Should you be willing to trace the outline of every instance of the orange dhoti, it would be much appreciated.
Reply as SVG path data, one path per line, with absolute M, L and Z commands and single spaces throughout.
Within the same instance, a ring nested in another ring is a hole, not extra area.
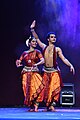
M 32 102 L 42 102 L 43 98 L 42 94 L 41 93 L 44 87 L 43 81 L 42 78 L 38 72 L 26 72 L 22 74 L 22 81 L 24 96 L 25 97 L 24 104 L 28 105 L 26 106 L 30 106 L 34 103 Z
M 46 106 L 48 106 L 54 101 L 58 101 L 59 99 L 59 97 L 61 89 L 61 80 L 60 73 L 57 71 L 53 72 L 49 73 L 45 72 L 44 73 L 43 77 L 45 86 L 44 91 L 44 101 L 46 102 Z

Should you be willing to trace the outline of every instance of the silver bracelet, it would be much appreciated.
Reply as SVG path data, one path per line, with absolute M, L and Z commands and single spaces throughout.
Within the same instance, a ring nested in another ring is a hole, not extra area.
M 32 27 L 31 32 L 34 32 L 34 29 Z

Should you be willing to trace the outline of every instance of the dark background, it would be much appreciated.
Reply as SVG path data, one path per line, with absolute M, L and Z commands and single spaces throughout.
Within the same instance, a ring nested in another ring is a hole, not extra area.
M 3 0 L 0 5 L 1 12 L 0 17 L 0 24 L 1 32 L 0 39 L 1 43 L 0 48 L 1 48 L 0 61 L 1 59 L 0 66 L 1 71 L 0 80 L 0 106 L 12 106 L 23 105 L 23 101 L 24 97 L 23 94 L 20 73 L 23 67 L 17 68 L 15 64 L 16 59 L 20 56 L 23 51 L 27 49 L 26 45 L 25 44 L 26 39 L 29 37 L 30 33 L 30 25 L 35 18 L 36 22 L 36 30 L 39 35 L 40 39 L 45 43 L 47 44 L 46 40 L 46 36 L 47 32 L 52 31 L 56 32 L 57 42 L 56 41 L 56 46 L 58 46 L 62 48 L 63 53 L 68 60 L 74 65 L 75 69 L 76 72 L 74 76 L 70 72 L 68 67 L 59 59 L 58 60 L 60 68 L 62 72 L 62 78 L 64 83 L 73 83 L 74 85 L 75 92 L 76 96 L 76 100 L 75 107 L 80 107 L 80 34 L 79 36 L 80 30 L 80 26 L 79 28 L 80 22 L 79 14 L 80 10 L 80 2 L 79 0 L 75 0 L 70 2 L 70 0 L 61 1 L 55 0 L 49 0 L 48 2 L 45 0 Z M 65 7 L 68 5 L 69 7 Z M 38 45 L 38 49 L 40 49 Z M 75 11 L 72 10 L 76 9 L 75 10 Z

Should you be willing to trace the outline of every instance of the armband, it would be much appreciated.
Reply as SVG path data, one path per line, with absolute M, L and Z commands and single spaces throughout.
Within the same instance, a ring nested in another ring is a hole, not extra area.
M 31 32 L 34 32 L 34 29 L 32 27 Z

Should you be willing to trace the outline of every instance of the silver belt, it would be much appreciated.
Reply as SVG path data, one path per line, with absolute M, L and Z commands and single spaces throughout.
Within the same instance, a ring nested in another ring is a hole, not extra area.
M 45 67 L 44 65 L 43 70 L 43 71 L 48 72 L 53 72 L 60 71 L 60 70 L 57 66 L 56 70 L 54 67 L 49 68 L 51 67 Z
M 30 67 L 24 66 L 23 70 L 22 71 L 22 72 L 26 72 L 35 71 L 39 71 L 38 67 Z

